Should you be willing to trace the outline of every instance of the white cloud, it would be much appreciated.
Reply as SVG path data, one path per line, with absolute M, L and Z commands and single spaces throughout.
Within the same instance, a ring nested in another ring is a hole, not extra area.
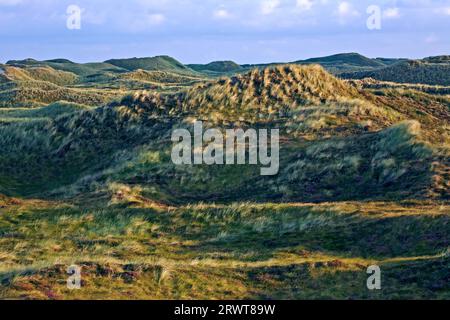
M 389 8 L 383 11 L 383 17 L 389 19 L 397 18 L 400 17 L 400 12 L 399 8 Z
M 446 15 L 450 15 L 450 7 L 446 7 L 448 8 L 444 8 L 444 12 Z
M 353 18 L 359 17 L 360 15 L 359 11 L 358 11 L 354 8 L 352 4 L 346 1 L 344 1 L 339 3 L 337 10 L 335 14 L 338 18 L 339 23 L 343 25 L 347 24 L 347 22 Z
M 153 25 L 158 25 L 163 23 L 166 19 L 165 15 L 158 13 L 156 14 L 150 14 L 148 17 L 148 22 Z
M 227 19 L 231 17 L 231 15 L 226 9 L 222 8 L 221 9 L 215 10 L 213 13 L 213 17 L 217 19 Z
M 358 11 L 354 8 L 352 4 L 346 1 L 342 1 L 344 2 L 340 2 L 338 6 L 338 15 L 341 17 L 347 17 L 358 16 L 360 15 Z
M 297 8 L 298 8 L 303 11 L 306 11 L 311 10 L 312 7 L 314 3 L 313 0 L 297 0 Z
M 265 15 L 269 15 L 270 14 L 280 5 L 280 1 L 278 0 L 264 0 L 261 5 L 261 13 Z

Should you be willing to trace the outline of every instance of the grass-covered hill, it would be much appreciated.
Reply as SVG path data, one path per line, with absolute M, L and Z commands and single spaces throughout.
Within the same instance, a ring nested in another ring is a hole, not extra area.
M 292 113 L 311 111 L 311 118 L 314 111 L 332 101 L 336 107 L 339 103 L 343 105 L 357 103 L 360 96 L 357 90 L 332 76 L 319 66 L 300 67 L 293 65 L 281 66 L 252 71 L 245 74 L 194 86 L 186 95 L 183 107 L 200 113 L 202 119 L 208 119 L 212 121 L 248 122 L 253 123 L 261 122 L 265 123 L 280 119 L 289 120 Z
M 360 54 L 356 53 L 342 53 L 344 54 L 339 54 L 328 56 L 316 58 L 307 59 L 299 62 L 304 63 L 313 63 L 320 64 L 325 63 L 343 65 L 352 65 L 362 67 L 372 67 L 376 68 L 384 65 L 384 63 L 380 61 L 373 59 L 368 58 Z
M 187 66 L 196 71 L 210 74 L 214 75 L 217 74 L 236 73 L 245 70 L 245 68 L 235 62 L 231 61 L 216 61 L 204 65 L 200 64 L 192 64 Z
M 385 59 L 381 58 L 373 59 L 364 56 L 357 53 L 345 53 L 334 55 L 295 61 L 288 63 L 290 64 L 305 65 L 320 65 L 333 74 L 339 74 L 345 72 L 367 71 L 382 68 L 401 60 L 397 59 Z M 286 64 L 277 62 L 265 64 L 246 64 L 240 65 L 232 61 L 216 61 L 206 64 L 192 64 L 188 65 L 191 69 L 212 76 L 230 76 L 234 74 L 248 72 L 256 68 L 260 69 L 264 69 L 269 67 L 273 67 Z
M 155 56 L 157 57 L 145 58 L 117 59 L 107 60 L 104 62 L 129 71 L 134 71 L 140 69 L 150 71 L 165 71 L 184 74 L 190 74 L 194 73 L 194 71 L 173 58 L 168 56 Z
M 22 68 L 43 66 L 47 66 L 57 70 L 69 72 L 73 73 L 79 76 L 84 76 L 101 73 L 107 72 L 118 73 L 125 72 L 128 70 L 117 67 L 111 64 L 105 63 L 88 63 L 84 64 L 76 63 L 66 59 L 56 59 L 43 61 L 39 61 L 32 59 L 27 59 L 23 60 L 12 60 L 5 63 L 8 65 Z
M 305 60 L 298 61 L 295 63 L 302 64 L 320 64 L 329 71 L 338 74 L 344 71 L 353 70 L 360 70 L 375 69 L 386 66 L 384 61 L 375 59 L 371 59 L 357 53 L 345 53 L 325 57 L 313 58 Z
M 376 80 L 372 78 L 364 78 L 362 79 L 352 79 L 348 80 L 349 83 L 361 89 L 370 89 L 374 90 L 379 89 L 386 89 L 390 88 L 410 90 L 420 91 L 426 93 L 437 95 L 445 96 L 450 94 L 450 86 L 434 85 L 430 85 L 418 83 L 400 83 L 389 81 L 382 81 Z
M 448 120 L 448 102 L 417 94 L 403 97 L 398 93 L 388 93 L 383 97 L 361 91 L 330 75 L 322 67 L 289 65 L 251 72 L 241 76 L 194 85 L 191 89 L 180 93 L 166 94 L 147 93 L 134 95 L 104 107 L 67 114 L 56 119 L 4 127 L 2 134 L 2 178 L 11 185 L 19 183 L 34 171 L 38 175 L 11 195 L 30 195 L 36 192 L 44 194 L 77 183 L 80 179 L 91 184 L 103 184 L 110 179 L 124 183 L 141 184 L 144 189 L 151 185 L 158 200 L 180 202 L 237 199 L 244 200 L 269 198 L 273 200 L 329 200 L 363 198 L 403 199 L 417 196 L 422 198 L 431 192 L 446 198 L 446 176 L 441 175 L 446 166 L 444 145 L 448 142 L 448 133 L 444 127 Z M 252 167 L 235 168 L 195 167 L 178 168 L 170 164 L 170 146 L 167 142 L 172 128 L 189 127 L 192 119 L 201 119 L 211 126 L 232 127 L 277 127 L 281 129 L 283 144 L 282 170 L 275 179 L 258 178 L 258 168 Z M 137 165 L 146 152 L 156 152 L 158 160 L 153 169 Z M 122 171 L 121 157 L 126 155 L 128 171 Z M 27 155 L 21 167 L 16 164 L 25 151 Z M 228 188 L 223 189 L 227 183 L 236 187 L 236 193 Z M 416 107 L 416 111 L 407 110 L 407 105 Z M 442 185 L 433 183 L 436 178 Z M 432 103 L 433 109 L 425 110 Z M 239 177 L 240 184 L 233 183 Z M 160 180 L 155 180 L 155 171 Z M 38 141 L 27 141 L 33 137 Z
M 31 108 L 10 103 L 8 108 L 0 108 L 0 297 L 24 299 L 110 298 L 121 299 L 244 299 L 337 299 L 449 299 L 450 187 L 450 99 L 445 95 L 435 95 L 407 87 L 384 86 L 373 88 L 337 78 L 319 66 L 303 66 L 294 64 L 260 68 L 228 77 L 207 79 L 201 76 L 163 70 L 137 70 L 93 76 L 90 83 L 63 87 L 95 98 L 94 92 L 121 94 L 111 103 L 53 102 Z M 232 128 L 279 128 L 281 137 L 280 170 L 276 176 L 260 176 L 260 166 L 249 165 L 227 166 L 175 166 L 170 159 L 172 130 L 179 127 L 191 130 L 194 119 L 205 121 L 205 127 Z M 0 92 L 15 92 L 14 88 L 21 83 L 30 100 L 45 100 L 26 83 L 50 86 L 44 92 L 52 92 L 55 85 L 47 80 L 16 80 L 1 83 Z M 83 269 L 82 290 L 71 291 L 66 288 L 66 267 L 78 263 Z M 382 291 L 367 291 L 367 266 L 379 264 L 383 272 Z M 0 101 L 14 101 L 14 96 L 3 95 Z M 157 87 L 137 92 L 143 84 Z M 117 89 L 120 84 L 129 89 L 122 91 Z M 172 91 L 161 86 L 178 87 Z
M 68 74 L 48 75 L 53 72 L 69 72 L 71 76 L 75 75 L 78 83 L 91 85 L 96 84 L 109 84 L 120 78 L 123 74 L 143 71 L 154 72 L 165 72 L 171 74 L 197 78 L 220 77 L 224 76 L 229 77 L 251 71 L 257 68 L 261 70 L 266 68 L 286 64 L 284 63 L 252 64 L 240 65 L 232 61 L 216 61 L 206 64 L 190 64 L 186 65 L 169 56 L 156 56 L 156 57 L 121 59 L 112 59 L 104 62 L 92 63 L 76 63 L 66 59 L 57 59 L 42 61 L 31 59 L 7 61 L 6 66 L 15 67 L 17 74 L 22 70 L 33 73 L 37 78 L 52 79 L 56 78 L 59 84 L 69 84 L 76 80 L 66 79 L 61 82 L 60 77 L 67 78 Z M 334 55 L 295 61 L 289 64 L 306 65 L 319 64 L 332 74 L 349 79 L 373 78 L 377 80 L 401 83 L 411 83 L 448 86 L 448 70 L 449 61 L 448 56 L 431 57 L 420 60 L 416 60 L 385 58 L 369 58 L 357 53 L 343 53 Z M 142 84 L 133 83 L 121 85 L 132 88 L 147 89 L 156 89 L 147 87 Z M 0 70 L 4 69 L 0 64 Z
M 128 91 L 129 93 L 141 90 L 148 90 L 156 92 L 178 92 L 187 88 L 198 82 L 204 81 L 207 77 L 206 75 L 190 74 L 183 74 L 166 71 L 150 71 L 139 69 L 138 70 L 117 74 L 108 73 L 102 74 L 97 74 L 85 77 L 83 83 L 77 86 L 79 88 L 112 90 Z
M 58 59 L 39 61 L 33 59 L 17 60 L 8 61 L 2 68 L 0 64 L 2 70 L 11 69 L 10 73 L 16 72 L 31 73 L 36 74 L 38 70 L 56 73 L 63 75 L 68 75 L 75 76 L 79 85 L 91 85 L 101 83 L 111 83 L 115 80 L 121 79 L 122 75 L 129 73 L 145 71 L 160 73 L 167 73 L 175 76 L 194 77 L 199 77 L 200 75 L 194 71 L 173 58 L 166 56 L 158 56 L 156 57 L 124 59 L 114 59 L 103 62 L 85 63 L 76 63 L 66 59 Z M 76 81 L 63 83 L 59 82 L 56 84 L 72 84 Z M 41 78 L 31 77 L 36 80 L 47 80 L 47 78 L 43 79 Z
M 383 81 L 389 81 L 401 83 L 409 83 L 450 86 L 450 60 L 447 55 L 441 57 L 433 57 L 421 60 L 402 61 L 383 68 L 369 71 L 344 73 L 340 75 L 345 78 L 355 79 L 370 78 Z
M 112 63 L 121 64 L 130 69 L 123 68 L 107 63 L 95 63 L 79 64 L 63 59 L 59 59 L 44 61 L 38 61 L 31 59 L 19 61 L 10 61 L 5 65 L 0 65 L 0 108 L 23 107 L 41 107 L 47 104 L 63 101 L 93 106 L 100 106 L 138 90 L 151 90 L 161 92 L 176 92 L 186 88 L 197 82 L 204 80 L 208 76 L 198 74 L 177 62 L 173 59 L 168 57 L 154 57 L 156 58 L 140 59 L 138 63 L 134 59 L 126 60 L 118 60 Z M 134 69 L 132 65 L 148 69 Z
M 150 71 L 140 69 L 123 74 L 119 78 L 123 79 L 159 83 L 187 83 L 192 84 L 200 79 L 198 77 L 178 74 L 165 71 Z
M 100 106 L 120 97 L 127 93 L 126 88 L 116 88 L 122 90 L 110 90 L 106 88 L 103 90 L 98 90 L 97 86 L 93 86 L 85 85 L 84 72 L 89 73 L 88 68 L 81 67 L 83 71 L 75 64 L 67 60 L 53 60 L 43 63 L 30 59 L 20 61 L 9 62 L 5 65 L 0 65 L 0 108 L 7 108 L 26 107 L 31 108 L 44 106 L 61 101 L 83 104 L 93 106 Z M 76 66 L 72 68 L 61 67 L 61 65 L 68 66 Z
M 369 58 L 357 53 L 343 53 L 334 55 L 295 61 L 290 64 L 306 65 L 317 64 L 325 68 L 327 71 L 336 75 L 346 72 L 366 71 L 373 70 L 385 67 L 399 60 L 395 59 L 385 59 L 381 58 L 373 59 Z M 263 68 L 282 64 L 284 63 L 272 63 L 270 64 L 252 64 L 242 65 L 243 69 Z
M 340 77 L 347 79 L 355 79 L 372 78 L 381 81 L 386 81 L 398 83 L 410 83 L 426 85 L 434 85 L 449 86 L 449 56 L 443 56 L 431 57 L 420 60 L 397 59 L 391 58 L 369 58 L 357 53 L 344 53 L 334 55 L 295 61 L 289 64 L 306 65 L 319 64 L 329 72 Z M 256 68 L 262 69 L 279 65 L 283 65 L 285 63 L 253 64 L 249 64 L 239 65 L 231 61 L 218 61 L 203 65 L 196 64 L 188 66 L 197 71 L 213 77 L 222 76 L 230 76 L 237 73 L 244 73 L 252 70 Z
M 46 67 L 39 67 L 21 68 L 6 66 L 0 66 L 0 68 L 3 70 L 0 76 L 0 82 L 17 81 L 44 81 L 52 83 L 58 85 L 70 85 L 74 84 L 78 82 L 78 76 L 71 72 L 67 72 L 53 69 L 53 68 L 45 66 Z
M 27 80 L 22 80 L 18 81 L 10 81 L 0 85 L 0 108 L 5 108 L 28 107 L 28 108 L 41 107 L 55 102 L 64 101 L 94 106 L 105 104 L 124 95 L 128 91 L 112 90 L 98 90 L 94 88 L 81 88 L 61 86 L 55 84 L 47 81 Z

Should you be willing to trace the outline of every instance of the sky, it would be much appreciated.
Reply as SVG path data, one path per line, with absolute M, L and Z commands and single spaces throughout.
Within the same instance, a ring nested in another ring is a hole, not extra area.
M 34 58 L 40 60 L 58 58 L 65 58 L 79 62 L 102 61 L 113 58 L 145 57 L 159 55 L 169 55 L 185 63 L 206 63 L 218 60 L 231 60 L 241 63 L 289 62 L 307 58 L 346 52 L 357 52 L 370 57 L 420 58 L 437 55 L 450 54 L 450 0 L 126 0 L 0 0 L 0 62 L 15 59 Z

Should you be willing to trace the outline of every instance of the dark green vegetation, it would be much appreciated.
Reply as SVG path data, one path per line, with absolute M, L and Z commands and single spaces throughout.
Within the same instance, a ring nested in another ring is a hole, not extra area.
M 450 60 L 449 56 L 443 56 L 431 57 L 420 60 L 396 59 L 381 58 L 371 59 L 356 53 L 347 53 L 292 62 L 291 64 L 305 65 L 318 64 L 322 66 L 329 72 L 340 77 L 347 79 L 358 79 L 371 78 L 381 81 L 387 81 L 406 84 L 437 85 L 446 86 L 450 86 Z M 283 63 L 261 64 L 253 64 L 239 65 L 230 61 L 219 61 L 204 65 L 189 65 L 192 69 L 212 76 L 229 75 L 233 73 L 240 73 L 249 71 L 255 68 L 261 69 L 282 64 Z
M 197 64 L 189 65 L 188 65 L 191 69 L 204 73 L 212 75 L 216 75 L 218 76 L 229 73 L 235 73 L 243 71 L 247 69 L 243 67 L 232 61 L 217 61 L 204 65 Z
M 296 63 L 301 64 L 319 64 L 331 72 L 336 73 L 340 73 L 344 71 L 353 70 L 377 69 L 378 68 L 384 67 L 390 63 L 388 62 L 383 61 L 385 60 L 371 59 L 356 53 L 350 53 L 348 54 L 339 54 L 326 57 L 318 58 L 314 58 L 296 62 Z
M 443 56 L 439 57 L 434 57 L 421 60 L 404 61 L 385 67 L 369 71 L 367 71 L 344 73 L 341 76 L 345 78 L 355 79 L 372 78 L 383 81 L 388 81 L 404 83 L 410 83 L 434 85 L 439 85 L 450 86 L 450 56 Z
M 385 67 L 400 60 L 394 59 L 371 59 L 356 53 L 346 53 L 342 54 L 338 54 L 329 56 L 296 61 L 291 64 L 305 65 L 318 64 L 324 67 L 328 71 L 335 74 L 339 74 L 345 72 L 367 71 Z M 276 65 L 281 63 L 275 64 L 244 65 L 242 67 L 246 69 L 252 69 L 256 67 L 263 68 Z
M 109 60 L 105 62 L 110 64 L 127 70 L 132 71 L 140 69 L 150 71 L 170 71 L 180 73 L 192 74 L 192 70 L 187 67 L 178 61 L 170 57 L 166 56 L 158 56 L 151 58 L 143 58 L 121 59 L 117 59 Z
M 109 298 L 130 299 L 193 298 L 370 299 L 401 298 L 450 299 L 449 275 L 450 217 L 450 175 L 449 146 L 450 100 L 444 87 L 363 80 L 342 81 L 316 65 L 276 65 L 248 70 L 228 62 L 186 67 L 166 56 L 146 59 L 113 60 L 100 64 L 77 64 L 63 59 L 41 62 L 30 60 L 10 62 L 2 67 L 0 93 L 0 297 L 26 299 Z M 206 126 L 225 128 L 279 128 L 281 137 L 280 173 L 272 177 L 259 176 L 259 166 L 174 166 L 170 159 L 172 129 L 191 128 L 194 119 L 204 120 Z M 369 59 L 356 55 L 339 55 L 307 62 L 335 64 L 337 70 L 402 63 L 386 59 Z M 66 288 L 66 267 L 72 264 L 83 266 L 83 288 L 72 292 Z M 366 289 L 367 267 L 374 264 L 382 266 L 382 291 L 371 292 Z M 217 79 L 216 75 L 234 73 L 237 68 L 239 73 Z

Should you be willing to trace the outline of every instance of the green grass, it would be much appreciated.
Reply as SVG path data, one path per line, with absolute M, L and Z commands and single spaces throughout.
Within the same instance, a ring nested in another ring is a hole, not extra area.
M 237 72 L 242 71 L 245 69 L 243 67 L 232 61 L 216 61 L 203 65 L 199 64 L 195 64 L 189 65 L 187 66 L 196 71 L 204 73 L 209 73 L 213 75 L 216 74 L 236 73 Z
M 9 79 L 0 84 L 0 281 L 0 298 L 23 299 L 449 299 L 450 224 L 449 97 L 396 86 L 369 89 L 336 78 L 319 66 L 277 66 L 220 79 L 168 70 L 103 71 L 99 72 L 77 71 L 79 83 L 59 86 L 48 80 Z M 172 129 L 179 128 L 191 130 L 193 119 L 203 120 L 205 125 L 222 128 L 279 128 L 281 138 L 280 173 L 272 177 L 260 177 L 260 166 L 175 166 L 170 159 Z M 71 291 L 66 288 L 66 268 L 73 263 L 82 266 L 82 290 Z M 367 291 L 367 266 L 378 264 L 382 270 L 382 291 Z M 57 59 L 45 63 L 76 69 L 88 67 Z M 155 60 L 122 60 L 130 70 Z M 40 62 L 26 60 L 21 67 L 29 74 L 29 68 L 43 68 Z M 163 57 L 161 64 L 174 62 Z
M 102 90 L 94 88 L 77 88 L 57 85 L 46 81 L 38 81 L 32 80 L 30 81 L 16 81 L 0 85 L 0 108 L 41 107 L 56 102 L 63 101 L 93 106 L 98 106 L 106 104 L 125 95 L 129 91 L 113 90 Z
M 168 56 L 158 56 L 150 58 L 142 58 L 120 59 L 113 59 L 104 62 L 127 70 L 132 71 L 140 69 L 150 71 L 165 71 L 174 72 L 182 74 L 191 74 L 195 73 L 194 71 L 173 58 Z
M 25 59 L 27 60 L 8 61 L 6 65 L 21 67 L 19 68 L 28 67 L 37 67 L 46 66 L 50 67 L 54 69 L 73 73 L 79 76 L 84 76 L 106 72 L 110 72 L 117 73 L 126 72 L 127 70 L 115 66 L 107 63 L 89 63 L 83 64 L 75 63 L 71 61 L 64 59 L 57 59 L 45 61 L 38 61 L 31 59 Z
M 446 59 L 444 64 L 443 62 L 435 63 L 434 60 L 428 60 L 411 61 L 402 61 L 386 67 L 370 71 L 350 72 L 341 74 L 342 77 L 352 79 L 372 78 L 383 81 L 390 81 L 402 83 L 410 83 L 449 86 L 450 84 L 450 65 Z
M 0 253 L 0 277 L 3 285 L 0 295 L 5 298 L 65 299 L 69 298 L 172 299 L 218 298 L 223 299 L 259 299 L 263 298 L 294 299 L 324 298 L 329 299 L 448 298 L 448 258 L 444 255 L 450 240 L 444 236 L 450 232 L 448 206 L 422 202 L 390 203 L 386 202 L 303 204 L 259 204 L 245 203 L 222 206 L 201 204 L 166 209 L 162 207 L 146 208 L 141 205 L 88 208 L 70 204 L 29 201 L 20 202 L 1 208 L 0 228 L 2 237 Z M 78 291 L 68 291 L 65 286 L 65 267 L 75 263 L 83 266 L 83 288 Z M 378 263 L 383 271 L 383 291 L 371 292 L 366 289 L 366 267 Z
M 74 84 L 78 82 L 78 77 L 74 73 L 56 70 L 50 67 L 31 67 L 26 69 L 6 66 L 2 67 L 5 69 L 4 76 L 13 81 L 44 81 L 52 83 L 58 85 L 69 85 Z
M 53 103 L 41 108 L 36 108 L 32 109 L 28 108 L 12 108 L 0 109 L 0 118 L 16 118 L 20 119 L 37 118 L 50 118 L 55 119 L 60 116 L 64 114 L 77 112 L 77 111 L 89 109 L 90 107 L 73 103 L 65 102 L 59 102 Z

